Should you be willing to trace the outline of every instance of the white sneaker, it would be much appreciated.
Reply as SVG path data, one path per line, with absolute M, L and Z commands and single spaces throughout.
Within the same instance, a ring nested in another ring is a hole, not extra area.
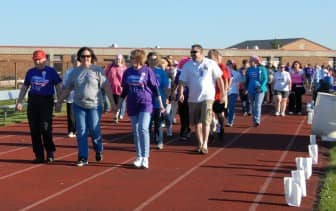
M 140 168 L 142 164 L 143 160 L 143 158 L 141 157 L 137 157 L 135 161 L 133 163 L 135 167 Z
M 147 169 L 148 167 L 149 169 L 149 162 L 148 157 L 147 159 L 146 157 L 142 159 L 142 167 Z
M 161 149 L 159 150 L 163 149 L 163 143 L 159 143 L 157 146 L 157 149 Z
M 280 112 L 275 112 L 275 116 L 279 116 L 280 114 Z
M 68 137 L 72 138 L 76 137 L 76 134 L 72 132 L 71 131 L 68 135 Z
M 172 132 L 172 126 L 171 125 L 167 127 L 166 130 L 167 136 L 172 136 L 173 135 Z
M 285 112 L 283 112 L 282 111 L 281 116 L 285 116 Z
M 124 118 L 123 115 L 119 115 L 119 119 L 122 120 Z

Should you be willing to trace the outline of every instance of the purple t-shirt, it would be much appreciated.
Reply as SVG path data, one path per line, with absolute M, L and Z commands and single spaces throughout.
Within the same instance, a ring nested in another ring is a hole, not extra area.
M 123 74 L 122 85 L 123 89 L 127 90 L 127 111 L 129 116 L 133 116 L 138 114 L 140 112 L 152 112 L 153 108 L 152 96 L 153 94 L 153 89 L 158 86 L 158 82 L 155 74 L 148 66 L 144 66 L 137 70 L 132 67 L 128 68 Z
M 60 77 L 53 67 L 45 66 L 44 69 L 40 70 L 34 67 L 34 68 L 29 69 L 25 76 L 24 85 L 29 86 L 30 86 L 30 90 L 29 93 L 30 95 L 47 96 L 53 96 L 55 92 L 54 86 L 63 81 L 61 79 Z

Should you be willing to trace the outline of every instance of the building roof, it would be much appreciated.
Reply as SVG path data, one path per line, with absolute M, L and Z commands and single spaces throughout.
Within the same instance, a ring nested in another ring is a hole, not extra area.
M 228 49 L 273 49 L 282 48 L 287 45 L 300 40 L 305 40 L 309 42 L 313 43 L 322 47 L 328 50 L 332 50 L 328 48 L 312 41 L 304 38 L 288 38 L 286 39 L 277 39 L 257 40 L 248 40 L 234 45 L 227 48 Z

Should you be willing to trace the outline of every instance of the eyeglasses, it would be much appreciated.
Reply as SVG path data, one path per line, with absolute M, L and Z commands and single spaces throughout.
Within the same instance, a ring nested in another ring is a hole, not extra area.
M 280 68 L 285 68 L 285 66 L 281 66 Z
M 81 55 L 80 58 L 91 58 L 91 55 Z
M 197 51 L 190 51 L 191 54 L 195 54 L 199 52 Z

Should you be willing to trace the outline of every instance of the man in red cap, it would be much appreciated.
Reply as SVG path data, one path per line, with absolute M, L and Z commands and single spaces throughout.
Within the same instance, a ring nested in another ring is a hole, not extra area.
M 17 101 L 16 108 L 18 111 L 22 111 L 22 101 L 29 87 L 27 115 L 29 123 L 34 154 L 35 154 L 35 158 L 34 163 L 43 163 L 45 158 L 44 149 L 46 150 L 47 156 L 47 162 L 49 163 L 53 162 L 54 158 L 55 145 L 52 138 L 52 116 L 53 112 L 55 88 L 60 95 L 62 85 L 62 81 L 55 69 L 46 65 L 46 53 L 42 50 L 37 50 L 33 52 L 33 59 L 35 66 L 27 71 L 24 82 L 20 91 L 19 97 Z

